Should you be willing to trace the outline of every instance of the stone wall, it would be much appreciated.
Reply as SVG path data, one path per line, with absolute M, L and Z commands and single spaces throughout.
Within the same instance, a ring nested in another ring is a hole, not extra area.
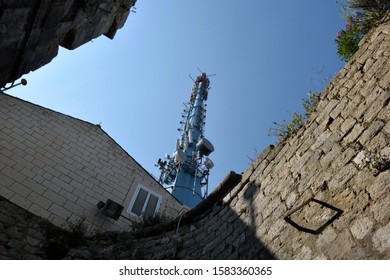
M 118 29 L 123 26 L 129 14 L 131 7 L 135 5 L 136 0 L 36 0 L 18 0 L 12 1 L 0 0 L 0 88 L 24 75 L 48 63 L 57 55 L 59 46 L 70 49 L 74 49 L 87 42 L 103 34 L 112 39 Z
M 50 228 L 55 229 L 57 228 L 47 221 L 34 215 L 12 203 L 0 196 L 0 259 L 46 259 L 45 247 L 47 232 Z
M 58 226 L 71 222 L 76 222 L 82 219 L 87 223 L 102 230 L 128 230 L 136 219 L 126 211 L 132 199 L 139 183 L 161 196 L 160 211 L 166 215 L 177 217 L 183 206 L 167 191 L 137 162 L 98 126 L 42 107 L 5 94 L 0 94 L 0 195 L 34 214 L 46 219 Z M 114 220 L 100 213 L 97 207 L 99 201 L 107 202 L 107 198 L 123 206 L 124 210 L 118 220 Z
M 69 252 L 71 253 L 72 247 L 76 247 L 84 243 L 87 237 L 88 232 L 82 223 L 74 224 L 67 224 L 67 230 L 62 229 L 54 225 L 47 220 L 33 214 L 4 198 L 0 196 L 0 260 L 15 259 L 39 260 L 40 259 L 63 259 Z M 104 236 L 99 237 L 103 243 Z
M 358 52 L 322 93 L 317 109 L 305 126 L 294 136 L 275 146 L 268 146 L 241 176 L 231 172 L 214 192 L 198 206 L 181 216 L 172 223 L 162 224 L 126 234 L 113 232 L 105 235 L 85 238 L 83 243 L 73 247 L 66 254 L 65 259 L 112 259 L 116 258 L 131 259 L 336 259 L 390 259 L 390 253 L 390 79 L 390 22 L 371 31 L 364 39 Z

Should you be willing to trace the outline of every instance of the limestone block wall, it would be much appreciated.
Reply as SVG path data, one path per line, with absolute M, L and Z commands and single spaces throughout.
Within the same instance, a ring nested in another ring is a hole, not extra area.
M 195 208 L 171 225 L 137 233 L 129 254 L 147 259 L 164 259 L 171 258 L 196 259 L 390 259 L 390 104 L 390 23 L 386 23 L 371 31 L 362 42 L 360 49 L 323 92 L 317 109 L 308 122 L 295 136 L 277 145 L 266 148 L 245 172 L 239 183 L 227 188 L 225 183 L 216 191 L 208 205 Z M 82 258 L 76 251 L 69 257 Z
M 118 29 L 123 26 L 129 14 L 131 7 L 135 5 L 136 0 L 19 0 L 13 1 L 0 1 L 0 87 L 15 80 L 28 72 L 35 70 L 51 61 L 57 54 L 59 45 L 69 49 L 74 49 L 87 42 L 103 34 L 112 39 Z
M 139 184 L 143 185 L 161 196 L 160 212 L 166 215 L 176 217 L 182 209 L 182 205 L 172 196 L 144 169 L 98 126 L 80 120 L 4 94 L 0 94 L 0 195 L 34 214 L 46 219 L 58 226 L 65 226 L 68 222 L 73 223 L 85 218 L 85 222 L 103 230 L 128 230 L 130 226 L 135 220 L 126 211 L 132 199 Z M 107 198 L 125 207 L 120 218 L 116 221 L 98 212 L 97 205 L 99 201 L 106 202 Z
M 246 183 L 242 190 L 236 195 L 229 194 L 224 200 L 234 197 L 229 206 L 247 225 L 253 232 L 257 239 L 262 241 L 277 259 L 341 259 L 390 258 L 390 170 L 390 129 L 390 35 L 390 24 L 386 23 L 371 31 L 362 42 L 359 50 L 351 60 L 338 74 L 322 94 L 317 110 L 303 129 L 294 137 L 272 149 L 266 149 L 245 173 L 242 183 Z M 309 200 L 313 198 L 341 210 L 343 214 L 317 234 L 309 233 L 299 230 L 286 222 L 285 217 L 289 217 L 299 226 L 311 229 L 319 229 L 335 216 L 337 211 Z M 292 211 L 308 201 L 310 202 L 292 214 Z
M 317 110 L 303 129 L 295 136 L 271 149 L 266 149 L 245 173 L 242 182 L 243 188 L 237 194 L 231 193 L 225 197 L 224 202 L 231 201 L 227 207 L 236 213 L 258 240 L 262 242 L 275 257 L 281 259 L 390 259 L 390 147 L 390 35 L 390 24 L 386 23 L 371 31 L 362 42 L 359 50 L 351 60 L 338 74 L 322 94 Z M 287 216 L 299 226 L 314 230 L 319 229 L 337 215 L 337 211 L 311 200 L 313 198 L 343 211 L 340 216 L 318 234 L 303 232 L 285 221 Z M 258 258 L 255 253 L 250 258 Z

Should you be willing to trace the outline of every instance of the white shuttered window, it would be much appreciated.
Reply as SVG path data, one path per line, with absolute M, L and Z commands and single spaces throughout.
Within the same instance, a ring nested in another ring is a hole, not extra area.
M 149 218 L 154 216 L 158 211 L 161 201 L 161 196 L 158 194 L 153 192 L 144 186 L 138 185 L 135 193 L 133 197 L 127 210 L 127 213 L 134 215 L 138 217 L 142 217 Z

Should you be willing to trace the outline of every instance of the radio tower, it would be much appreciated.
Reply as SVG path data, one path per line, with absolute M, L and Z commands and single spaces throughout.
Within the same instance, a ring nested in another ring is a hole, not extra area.
M 201 73 L 194 82 L 190 96 L 190 101 L 184 104 L 184 109 L 182 115 L 181 127 L 178 129 L 180 133 L 180 139 L 177 140 L 176 149 L 172 156 L 166 155 L 164 160 L 159 159 L 156 165 L 161 171 L 159 182 L 172 188 L 172 195 L 176 197 L 181 203 L 191 208 L 195 207 L 199 202 L 207 196 L 208 188 L 208 179 L 210 170 L 214 165 L 212 161 L 207 157 L 214 149 L 213 145 L 204 137 L 204 131 L 208 92 L 210 82 L 206 73 Z

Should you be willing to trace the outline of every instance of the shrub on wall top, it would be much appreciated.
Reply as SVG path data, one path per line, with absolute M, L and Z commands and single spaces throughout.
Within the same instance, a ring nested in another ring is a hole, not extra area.
M 340 30 L 336 39 L 335 40 L 339 57 L 344 61 L 348 61 L 359 48 L 358 44 L 365 34 L 372 28 L 380 24 L 386 14 L 390 9 L 390 0 L 344 0 L 342 8 L 344 12 L 344 16 L 347 23 L 345 30 Z
M 358 44 L 364 35 L 361 31 L 357 26 L 352 26 L 349 24 L 346 25 L 346 30 L 340 30 L 336 39 L 335 39 L 337 46 L 337 52 L 340 58 L 345 61 L 347 62 L 353 55 L 358 50 L 359 46 Z

